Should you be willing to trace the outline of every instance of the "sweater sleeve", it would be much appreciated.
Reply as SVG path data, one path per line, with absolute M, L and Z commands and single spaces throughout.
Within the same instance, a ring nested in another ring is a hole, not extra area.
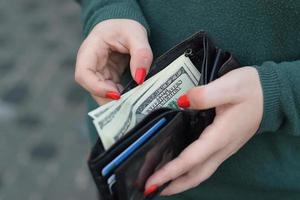
M 83 33 L 84 37 L 86 37 L 95 25 L 99 23 L 104 20 L 117 18 L 120 19 L 131 19 L 137 21 L 143 25 L 147 30 L 149 34 L 149 28 L 147 23 L 140 8 L 138 3 L 134 0 L 75 0 L 80 4 L 82 8 Z
M 296 136 L 300 136 L 300 60 L 296 61 L 278 63 L 270 62 L 266 62 L 259 66 L 255 66 L 259 74 L 263 90 L 264 102 L 264 112 L 263 117 L 258 133 L 267 132 L 273 132 L 278 131 Z

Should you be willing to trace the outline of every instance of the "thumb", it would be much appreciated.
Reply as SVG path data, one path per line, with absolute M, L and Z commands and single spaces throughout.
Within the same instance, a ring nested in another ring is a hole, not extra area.
M 236 103 L 238 100 L 237 95 L 238 97 L 237 90 L 238 86 L 236 80 L 228 74 L 206 85 L 193 88 L 183 95 L 178 98 L 177 102 L 179 107 L 185 108 L 200 109 L 207 109 L 212 108 L 223 105 L 232 103 Z
M 129 33 L 128 32 L 127 38 L 127 42 L 129 50 L 131 56 L 130 63 L 131 74 L 134 79 L 138 84 L 142 84 L 148 72 L 152 62 L 153 58 L 153 56 L 151 48 L 148 41 L 147 32 L 144 30 L 140 30 L 135 32 L 135 34 Z

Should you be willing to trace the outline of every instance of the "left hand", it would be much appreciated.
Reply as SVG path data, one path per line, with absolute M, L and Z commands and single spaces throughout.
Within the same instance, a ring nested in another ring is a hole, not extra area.
M 182 107 L 187 107 L 200 110 L 216 107 L 216 115 L 213 123 L 206 128 L 197 140 L 191 144 L 175 159 L 171 161 L 152 175 L 147 181 L 145 193 L 147 194 L 167 182 L 171 181 L 167 188 L 162 191 L 161 195 L 171 195 L 182 192 L 197 186 L 212 175 L 221 164 L 228 158 L 239 150 L 257 131 L 261 122 L 263 114 L 263 94 L 258 73 L 254 67 L 244 67 L 232 71 L 207 85 L 196 87 L 192 89 L 178 99 L 178 104 Z

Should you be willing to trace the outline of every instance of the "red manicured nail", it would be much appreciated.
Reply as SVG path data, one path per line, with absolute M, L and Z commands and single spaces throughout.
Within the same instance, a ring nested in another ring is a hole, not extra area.
M 135 80 L 137 83 L 139 85 L 143 83 L 145 79 L 146 75 L 146 69 L 142 67 L 140 68 L 138 68 L 135 73 Z
M 155 192 L 156 190 L 157 192 L 158 186 L 159 185 L 151 185 L 151 186 L 147 188 L 144 192 L 144 196 L 147 196 Z
M 107 92 L 105 96 L 107 97 L 105 98 L 109 98 L 115 100 L 121 99 L 120 98 L 120 94 L 116 92 L 110 91 L 108 92 Z
M 186 108 L 190 107 L 190 103 L 188 98 L 187 95 L 183 95 L 179 97 L 177 101 L 178 106 L 182 108 Z

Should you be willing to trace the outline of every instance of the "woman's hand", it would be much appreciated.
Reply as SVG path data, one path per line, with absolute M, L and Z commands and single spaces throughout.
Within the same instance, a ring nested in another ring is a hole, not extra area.
M 119 83 L 120 77 L 130 61 L 130 67 L 131 73 L 135 81 L 139 84 L 143 83 L 145 77 L 152 62 L 153 57 L 151 49 L 148 41 L 146 29 L 136 21 L 127 19 L 113 19 L 109 20 L 106 20 L 96 25 L 82 44 L 78 52 L 75 73 L 75 80 L 82 86 L 91 93 L 94 98 L 99 104 L 103 104 L 113 99 L 120 99 L 120 94 L 121 86 Z
M 216 116 L 212 124 L 206 128 L 199 138 L 185 149 L 177 158 L 168 163 L 149 178 L 146 184 L 145 195 L 149 194 L 165 183 L 172 181 L 166 189 L 162 191 L 162 195 L 169 195 L 176 194 L 197 186 L 212 175 L 220 165 L 228 158 L 239 150 L 257 131 L 261 122 L 263 113 L 263 95 L 258 73 L 254 67 L 244 67 L 230 72 L 222 77 L 212 82 L 207 85 L 194 88 L 178 99 L 179 106 L 187 108 L 187 107 L 201 110 L 216 107 Z

